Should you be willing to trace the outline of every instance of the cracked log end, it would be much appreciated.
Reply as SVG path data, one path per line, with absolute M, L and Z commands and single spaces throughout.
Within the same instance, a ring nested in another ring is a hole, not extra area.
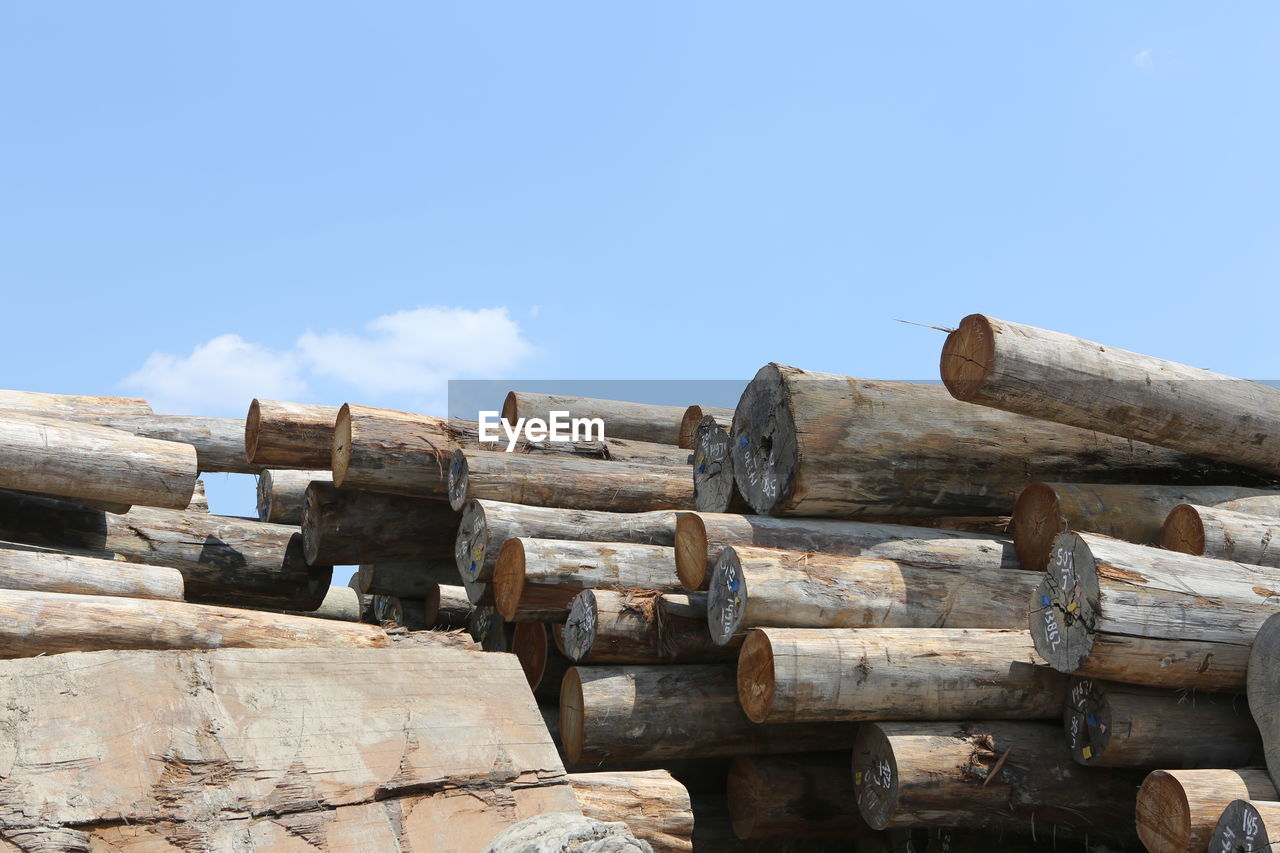
M 764 723 L 768 719 L 773 703 L 775 692 L 775 674 L 772 644 L 766 632 L 757 630 L 749 634 L 739 654 L 737 672 L 737 685 L 739 701 L 748 718 L 757 723 Z
M 1021 491 L 1015 504 L 1012 516 L 1012 526 L 1015 549 L 1022 567 L 1027 570 L 1046 571 L 1056 535 L 1067 532 L 1055 489 L 1043 483 L 1033 483 Z
M 484 510 L 481 504 L 473 500 L 463 509 L 455 544 L 455 558 L 459 572 L 465 582 L 475 582 L 483 579 L 485 559 L 488 546 L 488 529 Z
M 982 314 L 973 314 L 964 318 L 957 329 L 949 333 L 943 348 L 940 361 L 940 372 L 944 385 L 955 399 L 967 401 L 979 393 L 990 373 L 995 357 L 995 339 L 990 320 Z
M 1097 618 L 1098 592 L 1096 563 L 1086 543 L 1077 534 L 1067 533 L 1056 536 L 1046 573 L 1033 595 L 1029 626 L 1036 652 L 1057 671 L 1070 673 L 1077 671 L 1089 656 L 1094 644 L 1093 626 Z
M 1273 837 L 1280 844 L 1280 805 L 1273 803 L 1263 803 L 1255 804 L 1246 800 L 1238 799 L 1230 802 L 1222 812 L 1208 846 L 1208 850 L 1235 853 L 1271 853 Z
M 708 626 L 713 641 L 720 646 L 726 646 L 739 630 L 742 623 L 747 602 L 747 588 L 739 557 L 732 547 L 727 547 L 722 552 L 716 563 L 709 586 L 707 609 Z
M 1171 510 L 1165 521 L 1161 531 L 1160 546 L 1168 550 L 1198 556 L 1204 555 L 1206 544 L 1205 528 L 1197 508 L 1189 504 L 1180 504 Z
M 461 511 L 467 502 L 468 484 L 469 479 L 468 464 L 465 453 L 460 449 L 454 452 L 449 468 L 447 484 L 449 501 L 452 508 L 457 511 Z
M 495 604 L 499 613 L 508 621 L 513 621 L 524 593 L 526 578 L 526 557 L 523 542 L 519 539 L 509 539 L 503 545 L 499 553 L 494 571 L 493 590 Z
M 695 506 L 698 511 L 720 513 L 732 511 L 736 495 L 730 447 L 730 435 L 713 416 L 705 416 L 696 428 L 693 445 L 693 471 Z
M 1143 781 L 1137 798 L 1136 823 L 1139 838 L 1148 851 L 1155 853 L 1185 853 L 1193 848 L 1190 843 L 1192 818 L 1190 806 L 1185 788 L 1180 780 L 1166 771 L 1157 770 L 1150 773 Z
M 899 793 L 898 769 L 892 746 L 886 734 L 876 724 L 864 724 L 860 729 L 854 744 L 852 756 L 852 770 L 858 808 L 864 820 L 874 829 L 884 829 L 890 822 L 896 810 Z
M 595 641 L 598 622 L 598 610 L 595 597 L 595 591 L 588 589 L 578 593 L 570 603 L 569 615 L 563 629 L 562 640 L 564 653 L 573 662 L 580 662 L 590 653 Z
M 677 575 L 681 584 L 686 590 L 693 591 L 702 590 L 707 588 L 710 573 L 708 565 L 708 540 L 704 521 L 697 515 L 690 513 L 682 513 L 677 517 L 675 539 L 675 555 Z
M 762 368 L 745 389 L 734 414 L 731 448 L 733 473 L 739 493 L 755 512 L 761 514 L 774 514 L 783 509 L 791 498 L 798 461 L 796 428 L 780 365 L 770 364 Z

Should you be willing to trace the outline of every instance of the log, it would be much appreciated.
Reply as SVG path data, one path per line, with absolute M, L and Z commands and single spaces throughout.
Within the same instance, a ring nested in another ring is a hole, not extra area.
M 1092 840 L 1108 835 L 1126 838 L 1132 834 L 1136 787 L 1141 776 L 1123 770 L 1084 768 L 1074 763 L 1062 747 L 1060 729 L 1048 723 L 1012 721 L 974 722 L 870 722 L 862 724 L 853 751 L 852 767 L 859 811 L 872 828 L 943 826 L 1027 832 L 1033 825 L 1036 834 L 1055 837 L 1088 835 Z
M 137 437 L 121 431 L 85 423 L 15 415 L 0 416 L 0 488 L 31 492 L 75 500 L 99 501 L 109 504 L 185 508 L 191 501 L 197 476 L 196 453 L 190 445 Z
M 356 574 L 357 590 L 364 594 L 389 595 L 410 598 L 423 599 L 440 584 L 456 582 L 457 576 L 454 561 L 445 559 L 435 559 L 428 561 L 373 563 L 360 565 Z
M 161 566 L 152 566 L 84 556 L 0 546 L 0 588 L 6 589 L 152 599 L 183 600 L 183 576 L 178 570 Z
M 695 821 L 693 839 L 695 851 L 713 851 L 717 853 L 920 853 L 924 848 L 920 846 L 907 846 L 912 839 L 903 839 L 901 844 L 891 843 L 886 832 L 867 838 L 859 838 L 857 842 L 846 839 L 801 839 L 741 840 L 736 835 L 723 791 L 694 794 L 691 798 Z
M 333 571 L 329 565 L 309 566 L 303 556 L 302 538 L 291 527 L 205 513 L 138 507 L 123 515 L 114 515 L 55 500 L 0 491 L 0 539 L 117 555 L 130 562 L 171 567 L 183 573 L 186 600 L 209 604 L 241 605 L 307 611 L 319 606 L 328 590 Z
M 1234 853 L 1271 853 L 1274 845 L 1280 842 L 1280 802 L 1267 802 L 1238 799 L 1230 802 L 1221 813 L 1209 842 L 1209 850 Z
M 1261 734 L 1264 747 L 1265 762 L 1273 780 L 1280 778 L 1280 695 L 1280 619 L 1275 613 L 1265 619 L 1256 632 L 1247 665 L 1247 692 L 1250 711 Z
M 1150 853 L 1202 853 L 1232 849 L 1208 845 L 1218 820 L 1231 799 L 1273 800 L 1277 798 L 1277 792 L 1265 770 L 1260 768 L 1246 768 L 1238 770 L 1213 769 L 1191 770 L 1155 770 L 1145 778 L 1137 795 L 1136 826 L 1140 840 Z
M 521 419 L 529 420 L 535 418 L 548 422 L 552 411 L 567 412 L 569 418 L 599 419 L 603 421 L 603 434 L 609 437 L 674 445 L 678 444 L 681 421 L 685 413 L 685 407 L 667 406 L 575 396 L 513 391 L 507 394 L 500 416 L 514 426 Z
M 348 583 L 348 587 L 356 592 L 359 604 L 359 616 L 358 621 L 369 624 L 375 624 L 376 621 L 373 614 L 373 596 L 360 593 L 357 587 L 357 577 L 354 573 Z
M 510 638 L 515 627 L 510 623 L 504 622 L 501 616 L 493 606 L 476 606 L 473 611 L 468 628 L 468 632 L 475 642 L 479 643 L 485 652 L 509 652 L 511 648 Z
M 422 631 L 429 627 L 428 616 L 428 602 L 423 599 L 403 599 L 399 597 L 387 595 L 373 595 L 373 610 L 376 623 L 385 627 L 401 626 L 410 631 Z
M 637 589 L 679 592 L 680 588 L 673 569 L 673 549 L 661 546 L 620 543 L 579 542 L 521 537 L 507 540 L 500 552 L 493 583 L 497 609 L 507 621 L 566 621 L 573 596 L 583 589 Z
M 279 469 L 275 470 L 265 470 L 258 476 L 256 498 L 257 517 L 262 521 L 280 524 L 300 525 L 307 486 L 313 481 L 332 482 L 332 475 L 329 471 Z
M 436 603 L 436 614 L 429 626 L 439 629 L 465 629 L 469 626 L 474 605 L 469 601 L 465 588 L 457 585 L 437 584 L 438 599 Z
M 145 399 L 106 396 L 68 395 L 16 390 L 0 390 L 0 411 L 22 413 L 66 420 L 89 420 L 105 414 L 123 414 L 145 415 L 152 414 L 152 409 Z
M 1007 538 L 979 533 L 911 526 L 825 519 L 799 519 L 696 512 L 679 513 L 675 536 L 677 574 L 687 590 L 706 589 L 719 554 L 727 546 L 751 546 L 895 560 L 923 568 L 1020 568 L 1012 543 Z
M 520 537 L 603 542 L 616 542 L 670 546 L 674 544 L 677 513 L 667 510 L 639 513 L 621 513 L 534 506 L 477 499 L 467 504 L 462 513 L 455 544 L 457 567 L 464 580 L 482 582 L 491 581 L 501 546 L 508 539 Z
M 735 414 L 732 451 L 735 481 L 746 502 L 759 514 L 859 518 L 923 516 L 987 516 L 1007 514 L 1022 489 L 1033 481 L 1188 483 L 1267 485 L 1268 477 L 1156 447 L 1071 427 L 958 402 L 936 385 L 864 380 L 770 364 L 760 370 L 744 392 Z
M 617 667 L 603 666 L 573 667 L 567 671 L 561 687 L 559 723 L 564 751 L 571 762 L 593 761 L 662 760 L 685 758 L 702 758 L 843 748 L 851 745 L 858 727 L 851 724 L 783 725 L 751 723 L 738 705 L 734 669 L 731 665 L 686 665 Z
M 1074 677 L 1062 717 L 1073 760 L 1088 766 L 1180 769 L 1249 766 L 1263 762 L 1262 741 L 1243 697 L 1202 694 L 1187 695 L 1180 692 Z
M 850 767 L 851 753 L 846 750 L 775 755 L 741 755 L 734 758 L 727 777 L 726 796 L 735 834 L 742 840 L 836 838 L 856 839 L 874 834 L 858 810 Z
M 677 447 L 684 449 L 694 449 L 696 445 L 696 431 L 706 418 L 710 418 L 723 429 L 727 432 L 731 425 L 734 412 L 733 408 L 691 405 L 685 411 L 680 421 Z
M 387 646 L 386 636 L 379 629 L 283 614 L 192 604 L 167 600 L 0 589 L 0 657 L 17 658 L 69 652 L 114 649 L 176 649 L 342 647 L 373 648 Z
M 1047 568 L 1054 538 L 1059 534 L 1073 531 L 1098 533 L 1138 544 L 1156 545 L 1161 543 L 1161 530 L 1170 511 L 1181 502 L 1211 506 L 1251 495 L 1268 495 L 1265 491 L 1227 486 L 1166 486 L 1111 484 L 1033 483 L 1023 490 L 1014 506 L 1012 524 L 1013 537 L 1018 556 L 1024 568 L 1041 572 Z
M 690 509 L 693 505 L 693 483 L 687 470 L 669 466 L 646 465 L 590 459 L 527 455 L 512 453 L 457 450 L 449 469 L 449 502 L 459 511 L 474 499 L 501 500 L 516 503 L 572 509 L 603 509 L 615 512 L 639 512 L 668 509 Z
M 381 408 L 348 404 L 342 406 L 335 418 L 331 453 L 334 482 L 338 487 L 445 499 L 447 490 L 447 471 L 453 451 L 467 434 L 466 422 Z M 474 436 L 475 424 L 471 422 L 470 432 Z
M 1279 602 L 1280 575 L 1266 568 L 1170 552 L 1090 534 L 1068 533 L 1057 537 L 1049 567 L 1036 590 L 1029 622 L 1037 652 L 1056 670 L 1100 679 L 1168 688 L 1238 691 L 1245 686 L 1246 665 L 1255 633 Z
M 329 470 L 331 465 L 334 424 L 339 411 L 337 407 L 258 399 L 254 399 L 250 405 L 245 422 L 244 443 L 246 460 L 251 464 L 301 470 Z
M 515 624 L 511 637 L 511 650 L 520 662 L 531 689 L 538 698 L 551 701 L 557 701 L 564 674 L 572 664 L 558 650 L 550 635 L 549 625 L 535 622 L 520 622 Z
M 1068 678 L 1043 665 L 1026 630 L 917 628 L 887 629 L 866 628 L 830 629 L 759 628 L 750 632 L 739 656 L 737 673 L 739 701 L 748 717 L 757 723 L 846 722 L 869 720 L 955 720 L 980 719 L 1053 720 L 1060 718 L 1067 695 Z
M 281 611 L 289 614 L 348 622 L 362 622 L 363 605 L 360 594 L 348 586 L 330 586 L 319 607 L 312 611 Z
M 6 765 L 6 777 L 15 787 L 0 823 L 0 833 L 31 850 L 88 850 L 91 846 L 58 844 L 58 833 L 95 834 L 94 850 L 325 850 L 331 853 L 477 851 L 501 828 L 536 813 L 578 811 L 571 788 L 514 658 L 435 647 L 422 649 L 232 649 L 209 652 L 94 652 L 12 661 L 0 673 L 0 706 L 10 708 L 5 725 L 24 749 Z
M 101 414 L 86 418 L 93 423 L 114 428 L 143 437 L 189 444 L 195 448 L 198 470 L 202 473 L 236 473 L 257 474 L 264 470 L 263 466 L 251 464 L 245 460 L 244 439 L 245 419 L 178 415 L 132 414 Z
M 1252 515 L 1219 508 L 1181 504 L 1171 510 L 1162 530 L 1160 544 L 1163 548 L 1188 554 L 1276 568 L 1280 566 L 1280 516 Z
M 619 591 L 599 589 L 584 589 L 571 600 L 568 618 L 556 643 L 571 662 L 593 664 L 703 663 L 737 660 L 737 644 L 717 646 L 708 635 L 705 595 L 662 594 L 648 591 Z
M 1030 597 L 1040 578 L 1032 573 L 1011 569 L 918 568 L 888 560 L 738 546 L 724 547 L 714 570 L 708 595 L 708 623 L 713 640 L 722 646 L 739 633 L 753 627 L 837 628 L 1019 628 L 1024 626 Z
M 337 488 L 331 483 L 313 481 L 307 488 L 303 509 L 302 530 L 306 558 L 309 562 L 333 565 L 356 565 L 378 561 L 419 561 L 442 560 L 450 557 L 459 516 L 441 501 Z
M 692 853 L 694 822 L 689 791 L 666 770 L 647 771 L 570 773 L 568 778 L 585 816 L 608 823 L 624 822 L 637 838 L 648 843 L 655 853 Z
M 198 478 L 195 482 L 191 501 L 186 508 L 187 511 L 194 512 L 209 513 L 209 506 L 204 481 Z
M 1151 444 L 1280 476 L 1280 389 L 1108 346 L 1059 333 L 976 314 L 963 318 L 958 329 L 949 334 L 941 356 L 941 374 L 946 387 L 956 399 Z
M 720 513 L 741 513 L 750 512 L 750 508 L 740 495 L 734 482 L 729 431 L 713 417 L 708 415 L 697 426 L 693 440 L 693 470 L 695 507 L 699 512 Z

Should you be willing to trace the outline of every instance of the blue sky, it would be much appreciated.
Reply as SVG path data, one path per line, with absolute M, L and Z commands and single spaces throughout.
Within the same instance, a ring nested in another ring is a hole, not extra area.
M 1277 154 L 1280 8 L 1265 3 L 897 4 L 817 3 L 191 3 L 0 5 L 0 278 L 8 321 L 0 345 L 0 386 L 61 392 L 145 394 L 162 410 L 241 415 L 254 395 L 439 410 L 447 378 L 747 378 L 772 359 L 818 370 L 887 378 L 934 378 L 942 334 L 894 320 L 948 326 L 975 310 L 1247 377 L 1275 377 L 1280 178 Z

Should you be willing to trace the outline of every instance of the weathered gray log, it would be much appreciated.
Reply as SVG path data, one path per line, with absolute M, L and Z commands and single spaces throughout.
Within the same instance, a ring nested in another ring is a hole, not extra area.
M 369 624 L 376 624 L 376 620 L 373 613 L 373 596 L 360 593 L 357 586 L 357 577 L 354 573 L 349 581 L 348 585 L 357 595 L 359 611 L 358 621 Z
M 1250 496 L 1269 496 L 1266 491 L 1228 486 L 1165 486 L 1112 484 L 1034 483 L 1025 488 L 1015 503 L 1011 525 L 1016 550 L 1024 568 L 1043 572 L 1048 564 L 1054 538 L 1059 534 L 1073 531 L 1098 533 L 1138 544 L 1160 545 L 1162 527 L 1170 511 L 1181 502 L 1212 506 Z
M 145 399 L 105 396 L 79 395 L 68 395 L 16 390 L 0 390 L 0 410 L 68 420 L 90 420 L 106 414 L 127 414 L 146 415 L 152 413 L 152 409 Z
M 306 488 L 312 481 L 333 482 L 330 471 L 278 469 L 263 471 L 257 478 L 256 507 L 259 520 L 273 523 L 297 525 L 301 524 Z
M 79 555 L 0 546 L 0 588 L 34 591 L 183 601 L 183 577 L 179 571 L 172 568 L 131 563 Z
M 1217 822 L 1225 807 L 1234 799 L 1275 800 L 1278 795 L 1264 768 L 1246 768 L 1238 770 L 1203 769 L 1183 770 L 1155 770 L 1145 778 L 1138 793 L 1136 808 L 1136 825 L 1140 840 L 1150 853 L 1206 853 Z M 1211 848 L 1217 853 L 1221 848 Z
M 708 597 L 708 623 L 713 640 L 723 645 L 745 629 L 756 627 L 841 628 L 1023 628 L 1030 598 L 1040 579 L 1035 574 L 1012 569 L 942 568 L 922 569 L 887 560 L 737 546 L 723 548 L 713 574 Z
M 93 423 L 118 429 L 143 437 L 189 444 L 195 447 L 199 472 L 205 473 L 242 473 L 255 474 L 263 471 L 263 466 L 248 463 L 245 458 L 244 441 L 245 419 L 178 415 L 132 414 L 104 414 L 86 418 Z
M 255 606 L 309 611 L 319 606 L 328 590 L 332 574 L 331 565 L 309 566 L 304 556 L 301 537 L 293 527 L 205 513 L 138 507 L 123 515 L 115 515 L 56 500 L 0 491 L 0 539 L 118 555 L 131 562 L 174 567 L 183 574 L 186 599 L 200 603 Z
M 1209 849 L 1226 853 L 1271 853 L 1275 845 L 1280 843 L 1280 802 L 1268 802 L 1237 799 L 1229 803 L 1222 812 L 1209 843 Z
M 305 470 L 329 470 L 331 463 L 334 423 L 340 410 L 336 407 L 259 399 L 254 399 L 250 405 L 245 423 L 244 444 L 245 459 L 250 463 L 265 466 Z
M 687 407 L 680 422 L 677 446 L 684 449 L 694 449 L 696 445 L 696 433 L 700 425 L 709 417 L 723 429 L 727 432 L 731 425 L 734 412 L 732 408 L 692 405 Z
M 608 512 L 506 503 L 502 501 L 477 500 L 469 502 L 463 512 L 453 553 L 462 577 L 469 581 L 491 581 L 502 543 L 520 536 L 535 539 L 571 539 L 581 542 L 629 542 L 641 545 L 671 545 L 675 542 L 676 512 L 664 509 L 651 512 Z
M 186 508 L 187 511 L 192 512 L 208 513 L 210 511 L 204 483 L 202 479 L 197 479 L 194 485 L 192 497 Z
M 329 589 L 319 607 L 312 611 L 281 611 L 291 615 L 295 615 L 349 622 L 362 622 L 362 603 L 360 594 L 348 586 L 330 586 Z
M 70 500 L 98 501 L 110 504 L 184 508 L 190 503 L 198 473 L 195 449 L 190 445 L 138 437 L 122 431 L 86 423 L 12 414 L 0 414 L 0 488 L 57 496 Z
M 514 629 L 514 625 L 505 621 L 493 606 L 476 606 L 472 613 L 467 632 L 487 652 L 509 652 L 511 648 L 511 635 Z
M 716 417 L 706 416 L 697 426 L 692 440 L 695 507 L 699 512 L 720 513 L 738 513 L 751 512 L 750 508 L 740 494 L 734 481 L 729 432 Z
M 873 832 L 859 813 L 850 767 L 851 753 L 846 750 L 775 755 L 741 755 L 734 758 L 727 778 L 726 797 L 735 833 L 742 839 L 842 838 L 850 840 L 872 836 Z
M 1280 614 L 1274 614 L 1266 618 L 1256 632 L 1248 659 L 1247 692 L 1250 710 L 1261 734 L 1264 747 L 1265 762 L 1273 780 L 1280 779 Z
M 1275 568 L 1280 567 L 1280 514 L 1271 516 L 1253 515 L 1220 508 L 1180 504 L 1171 510 L 1164 525 L 1159 545 L 1167 549 L 1184 553 Z
M 472 499 L 485 499 L 570 509 L 602 509 L 618 512 L 638 512 L 667 509 L 691 509 L 693 504 L 693 485 L 687 469 L 668 466 L 647 465 L 591 459 L 457 450 L 449 469 L 449 501 L 459 511 Z
M 469 625 L 474 607 L 469 600 L 464 587 L 447 584 L 436 584 L 437 598 L 435 609 L 435 618 L 429 622 L 429 627 L 440 629 L 466 629 Z
M 1049 566 L 1034 595 L 1029 623 L 1038 653 L 1057 670 L 1089 677 L 1158 687 L 1238 691 L 1244 687 L 1249 651 L 1259 627 L 1280 605 L 1280 573 L 1262 567 L 1186 555 L 1089 534 L 1070 533 L 1057 537 Z
M 567 412 L 569 418 L 600 419 L 603 423 L 603 434 L 608 437 L 637 440 L 672 445 L 678 445 L 680 426 L 686 407 L 667 406 L 575 396 L 512 391 L 506 397 L 501 413 L 502 417 L 514 426 L 519 419 L 529 420 L 535 418 L 549 423 L 552 411 Z
M 606 822 L 620 822 L 625 824 L 637 838 L 648 843 L 656 853 L 693 853 L 692 839 L 694 819 L 688 790 L 666 770 L 645 771 L 570 773 L 568 778 L 586 817 Z
M 457 579 L 456 568 L 452 560 L 439 559 L 427 561 L 391 562 L 361 564 L 356 575 L 357 590 L 364 594 L 381 595 L 390 595 L 408 598 L 424 599 L 439 583 L 455 583 Z
M 446 559 L 452 555 L 459 515 L 445 503 L 428 499 L 337 488 L 331 483 L 313 481 L 307 488 L 303 511 L 302 528 L 306 556 L 309 562 L 333 565 L 355 565 L 377 561 L 406 561 Z
M 1263 760 L 1262 741 L 1243 697 L 1172 691 L 1075 677 L 1072 682 L 1062 718 L 1073 760 L 1089 766 L 1180 769 L 1254 766 Z
M 565 625 L 552 627 L 561 651 L 576 664 L 700 663 L 731 661 L 737 659 L 737 645 L 717 646 L 707 632 L 706 599 L 704 594 L 685 595 L 633 590 L 624 591 L 585 588 L 572 599 Z
M 801 519 L 695 512 L 679 513 L 675 538 L 677 573 L 687 590 L 707 589 L 717 558 L 726 546 L 749 546 L 893 560 L 923 568 L 998 568 L 1015 569 L 1020 567 L 1013 545 L 1007 538 L 988 534 L 924 527 L 827 519 Z
M 957 329 L 949 334 L 941 356 L 941 374 L 946 387 L 957 399 L 1161 446 L 1201 457 L 1249 467 L 1275 475 L 1280 474 L 1280 389 L 1030 326 L 976 314 L 965 317 Z
M 733 665 L 673 665 L 621 667 L 592 666 L 571 668 L 565 676 L 560 694 L 560 727 L 563 747 L 570 761 L 663 760 L 677 758 L 700 758 L 841 748 L 851 746 L 858 726 L 852 724 L 782 725 L 751 723 L 738 705 Z
M 445 499 L 447 491 L 447 471 L 454 451 L 469 432 L 474 435 L 475 424 L 438 417 L 347 403 L 341 407 L 335 419 L 332 449 L 332 467 L 335 483 L 339 487 Z
M 871 628 L 829 629 L 760 628 L 750 632 L 739 657 L 737 671 L 739 700 L 747 716 L 757 722 L 842 722 L 872 720 L 1060 719 L 1067 694 L 1068 677 L 1047 667 L 1035 653 L 1029 633 L 1024 630 L 923 628 L 881 629 Z

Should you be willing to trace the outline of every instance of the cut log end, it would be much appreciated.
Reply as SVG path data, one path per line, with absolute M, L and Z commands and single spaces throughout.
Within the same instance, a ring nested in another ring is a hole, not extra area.
M 784 508 L 791 495 L 798 457 L 795 425 L 784 399 L 785 386 L 777 365 L 771 364 L 761 369 L 745 389 L 736 409 L 732 429 L 731 455 L 736 485 L 743 499 L 759 514 L 773 514 Z
M 261 413 L 260 412 L 260 400 L 255 397 L 250 404 L 245 422 L 245 455 L 247 462 L 256 464 L 256 459 L 258 452 Z
M 752 722 L 761 723 L 766 721 L 772 708 L 775 691 L 775 674 L 772 644 L 766 632 L 757 630 L 750 633 L 743 645 L 738 658 L 737 677 L 738 697 L 743 710 Z
M 738 631 L 744 615 L 747 598 L 746 584 L 739 557 L 733 548 L 725 548 L 716 563 L 710 583 L 707 607 L 708 628 L 714 642 L 721 646 L 727 645 Z
M 447 482 L 449 502 L 453 509 L 461 511 L 467 502 L 468 484 L 469 477 L 467 459 L 464 451 L 460 449 L 454 452 L 449 469 Z
M 1162 528 L 1160 544 L 1164 549 L 1199 556 L 1205 553 L 1206 541 L 1205 528 L 1199 513 L 1195 507 L 1189 504 L 1180 504 L 1170 511 Z
M 523 542 L 518 539 L 511 539 L 503 544 L 495 565 L 493 585 L 495 604 L 498 611 L 507 621 L 513 621 L 524 593 L 526 570 L 526 558 Z
M 970 399 L 979 392 L 991 370 L 996 354 L 994 334 L 989 318 L 980 314 L 973 314 L 964 318 L 957 329 L 949 333 L 944 345 L 940 361 L 940 372 L 944 385 L 954 398 L 964 401 Z
M 598 610 L 594 590 L 587 589 L 576 595 L 570 605 L 569 614 L 561 635 L 562 646 L 565 656 L 575 663 L 583 660 L 590 652 L 594 644 L 598 622 Z
M 1229 853 L 1272 853 L 1272 843 L 1280 843 L 1280 838 L 1274 834 L 1280 817 L 1280 805 L 1267 802 L 1268 815 L 1261 814 L 1259 807 L 1248 801 L 1237 799 L 1229 803 L 1223 811 L 1208 846 L 1208 850 Z M 1271 841 L 1274 836 L 1277 842 Z
M 696 431 L 704 416 L 703 408 L 698 405 L 691 405 L 686 410 L 680 422 L 677 446 L 682 449 L 691 449 L 695 448 Z
M 581 760 L 584 736 L 583 691 L 577 667 L 568 669 L 563 679 L 560 694 L 559 726 L 562 745 L 566 756 L 570 762 L 577 763 Z
M 1076 534 L 1068 533 L 1057 536 L 1046 572 L 1032 598 L 1029 626 L 1036 652 L 1057 671 L 1071 673 L 1079 669 L 1089 654 L 1094 642 L 1093 628 L 1097 618 L 1098 593 L 1095 563 L 1087 544 Z
M 521 622 L 516 624 L 511 641 L 512 649 L 521 665 L 531 690 L 538 688 L 546 671 L 551 648 L 547 626 L 539 622 Z
M 879 726 L 865 723 L 860 729 L 854 744 L 852 760 L 853 781 L 859 810 L 867 824 L 877 830 L 886 828 L 896 811 L 899 792 L 898 770 L 892 746 L 888 738 Z
M 708 540 L 705 523 L 698 515 L 685 513 L 677 517 L 675 539 L 675 555 L 677 575 L 682 586 L 687 590 L 694 591 L 706 589 L 709 580 L 708 561 Z
M 519 403 L 516 391 L 511 391 L 506 395 L 501 411 L 501 417 L 508 422 L 513 424 L 517 422 L 518 417 Z
M 341 487 L 348 471 L 351 457 L 352 431 L 350 404 L 342 404 L 335 421 L 331 463 L 334 486 Z
M 488 531 L 484 508 L 478 501 L 472 501 L 464 508 L 455 542 L 455 557 L 458 569 L 465 582 L 474 582 L 480 580 L 481 571 L 484 565 L 488 541 Z
M 1188 841 L 1191 835 L 1191 811 L 1184 785 L 1173 775 L 1165 771 L 1157 770 L 1148 774 L 1142 784 L 1137 798 L 1136 815 L 1136 825 L 1140 840 L 1150 853 L 1186 853 Z
M 720 513 L 733 511 L 737 494 L 730 455 L 730 435 L 713 416 L 705 416 L 697 426 L 694 440 L 693 471 L 695 506 L 698 511 Z
M 288 608 L 299 611 L 311 611 L 320 607 L 332 583 L 333 567 L 325 565 L 315 565 L 315 561 L 307 559 L 305 555 L 304 538 L 300 532 L 292 534 L 286 547 L 282 565 L 282 574 L 286 576 L 304 576 L 305 580 L 288 601 Z
M 1111 709 L 1105 694 L 1092 679 L 1079 678 L 1072 681 L 1064 711 L 1064 723 L 1068 745 L 1074 760 L 1078 763 L 1086 765 L 1097 763 L 1105 752 L 1110 741 L 1113 726 Z
M 1021 492 L 1015 504 L 1012 516 L 1012 524 L 1015 549 L 1022 567 L 1034 571 L 1043 571 L 1047 568 L 1055 537 L 1065 531 L 1058 498 L 1054 489 L 1043 483 L 1032 483 Z

